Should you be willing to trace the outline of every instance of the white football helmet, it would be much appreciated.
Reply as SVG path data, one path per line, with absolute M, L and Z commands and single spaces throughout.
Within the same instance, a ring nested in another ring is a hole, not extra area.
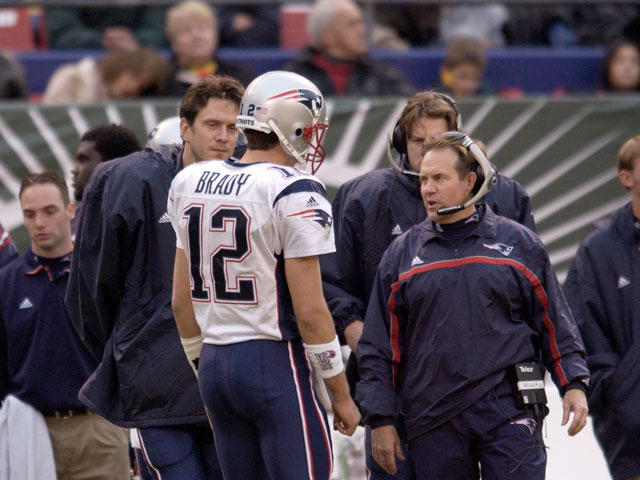
M 147 138 L 146 145 L 147 147 L 171 144 L 182 144 L 183 142 L 180 131 L 180 118 L 177 116 L 166 119 L 157 124 L 153 130 L 149 134 Z
M 325 103 L 322 94 L 314 84 L 303 76 L 291 72 L 279 71 L 272 71 L 259 76 L 251 82 L 245 91 L 241 102 L 239 114 L 236 121 L 236 126 L 241 129 L 253 129 L 267 134 L 274 132 L 279 138 L 282 148 L 296 159 L 298 168 L 305 169 L 308 161 L 311 165 L 311 171 L 315 174 L 325 157 L 325 151 L 321 144 L 321 140 L 328 126 Z

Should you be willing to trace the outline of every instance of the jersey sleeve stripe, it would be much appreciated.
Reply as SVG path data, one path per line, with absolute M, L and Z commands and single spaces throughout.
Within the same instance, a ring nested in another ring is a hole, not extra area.
M 288 186 L 280 192 L 274 200 L 273 205 L 275 208 L 276 203 L 281 199 L 287 196 L 295 193 L 306 192 L 316 193 L 323 196 L 326 200 L 327 196 L 325 188 L 318 182 L 313 180 L 307 179 L 302 179 L 295 182 Z

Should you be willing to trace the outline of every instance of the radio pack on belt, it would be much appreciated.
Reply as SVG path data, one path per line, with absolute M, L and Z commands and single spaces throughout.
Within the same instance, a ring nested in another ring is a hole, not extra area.
M 523 407 L 541 405 L 545 405 L 547 401 L 544 385 L 544 375 L 540 368 L 538 363 L 534 362 L 516 363 L 510 370 L 511 379 L 518 406 Z

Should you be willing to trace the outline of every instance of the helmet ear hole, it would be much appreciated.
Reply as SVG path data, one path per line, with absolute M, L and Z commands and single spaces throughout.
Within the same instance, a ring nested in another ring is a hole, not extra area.
M 295 136 L 298 137 L 302 135 L 303 134 L 303 130 L 301 128 L 297 128 L 295 131 Z

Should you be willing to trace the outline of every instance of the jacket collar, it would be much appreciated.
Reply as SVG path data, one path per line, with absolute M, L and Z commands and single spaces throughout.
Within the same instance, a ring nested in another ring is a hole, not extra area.
M 71 252 L 61 257 L 51 259 L 40 257 L 33 253 L 31 246 L 30 246 L 24 255 L 25 270 L 24 274 L 32 276 L 45 272 L 51 282 L 60 277 L 70 273 L 71 257 Z
M 483 238 L 492 238 L 496 236 L 497 231 L 496 216 L 485 202 L 482 201 L 476 204 L 476 210 L 473 215 L 478 215 L 478 222 L 476 228 L 469 234 Z M 442 239 L 446 239 L 438 225 L 427 217 L 419 226 L 420 231 L 419 235 L 422 240 L 423 244 L 425 244 L 432 240 L 437 238 Z
M 626 244 L 636 244 L 640 243 L 640 221 L 634 217 L 631 202 L 629 202 L 615 213 L 612 218 L 613 224 L 619 235 Z

